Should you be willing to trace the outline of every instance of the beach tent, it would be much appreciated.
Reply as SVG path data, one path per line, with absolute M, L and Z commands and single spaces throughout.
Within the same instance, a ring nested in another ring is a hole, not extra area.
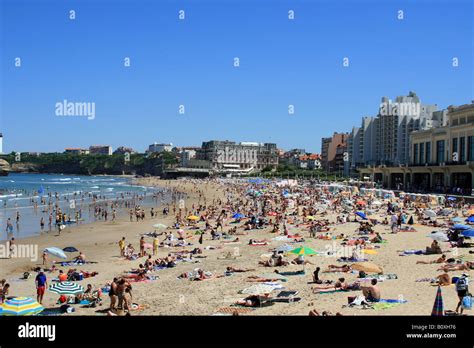
M 408 224 L 411 225 L 415 224 L 414 223 L 413 215 L 412 217 L 411 215 L 409 221 L 408 219 Z
M 432 311 L 432 316 L 444 316 L 444 308 L 442 294 L 441 286 L 438 286 L 437 292 L 434 304 Z
M 59 248 L 55 247 L 49 247 L 45 249 L 44 248 L 44 253 L 45 252 L 53 256 L 64 259 L 67 259 L 67 257 L 63 250 Z
M 51 285 L 50 284 L 49 291 L 60 295 L 75 295 L 84 293 L 84 289 L 81 285 L 71 282 L 58 282 L 60 283 L 55 283 Z
M 358 212 L 360 211 L 356 212 L 355 214 L 364 220 L 368 220 L 367 216 L 362 212 Z
M 351 265 L 352 269 L 355 270 L 359 271 L 363 271 L 367 273 L 374 273 L 381 274 L 383 273 L 383 269 L 379 266 L 373 263 L 369 262 L 361 262 L 359 263 L 355 263 Z
M 5 316 L 26 316 L 35 315 L 43 311 L 44 307 L 35 300 L 29 297 L 14 297 L 16 298 L 6 300 L 4 304 L 1 307 L 0 315 Z
M 464 230 L 460 233 L 464 236 L 467 237 L 474 237 L 474 229 L 470 229 L 468 230 Z
M 472 215 L 474 215 L 474 209 L 471 209 L 467 211 L 467 214 Z
M 470 223 L 474 223 L 474 215 L 472 215 L 468 217 L 465 221 Z

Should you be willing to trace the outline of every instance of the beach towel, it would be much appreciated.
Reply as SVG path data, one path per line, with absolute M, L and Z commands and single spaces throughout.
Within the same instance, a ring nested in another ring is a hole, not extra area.
M 376 310 L 384 310 L 392 308 L 397 306 L 401 303 L 387 303 L 381 302 L 383 303 L 378 302 L 380 303 L 374 303 L 372 306 L 373 309 Z
M 278 272 L 279 275 L 286 276 L 292 276 L 301 275 L 305 275 L 305 271 L 299 270 L 301 271 L 290 271 L 282 272 Z
M 409 301 L 402 299 L 379 299 L 381 300 L 377 303 L 397 303 L 399 304 L 406 303 Z

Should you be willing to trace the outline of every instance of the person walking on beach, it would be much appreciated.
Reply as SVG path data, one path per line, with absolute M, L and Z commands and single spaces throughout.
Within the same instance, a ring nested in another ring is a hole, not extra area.
M 157 254 L 160 241 L 159 241 L 158 237 L 155 237 L 153 240 L 153 256 L 155 256 Z
M 110 301 L 110 305 L 109 309 L 111 310 L 115 310 L 115 306 L 117 302 L 117 286 L 118 278 L 114 278 L 110 286 L 109 295 Z
M 120 255 L 121 257 L 125 257 L 125 248 L 126 244 L 125 237 L 121 237 L 123 238 L 118 242 L 120 250 Z
M 41 304 L 42 304 L 43 297 L 45 292 L 45 289 L 47 285 L 47 278 L 45 274 L 44 273 L 43 269 L 41 269 L 36 277 L 35 281 L 37 292 L 37 302 Z
M 464 309 L 462 305 L 464 297 L 469 295 L 469 288 L 468 290 L 469 281 L 468 274 L 464 273 L 457 281 L 455 287 L 456 285 L 457 296 L 458 294 L 459 301 L 456 308 L 456 312 L 458 312 L 460 308 L 461 309 L 460 313 L 463 314 L 463 309 Z
M 145 241 L 143 235 L 140 239 L 139 246 L 140 244 L 140 257 L 143 257 L 145 254 Z
M 398 218 L 396 214 L 393 214 L 391 217 L 391 229 L 392 233 L 397 233 L 397 230 Z

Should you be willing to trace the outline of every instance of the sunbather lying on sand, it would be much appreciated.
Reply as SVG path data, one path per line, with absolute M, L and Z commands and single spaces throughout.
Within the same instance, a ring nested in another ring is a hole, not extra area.
M 340 266 L 334 265 L 329 265 L 327 270 L 323 271 L 324 273 L 339 272 L 349 272 L 352 270 L 351 266 L 347 265 Z
M 261 306 L 261 305 L 264 300 L 269 298 L 269 295 L 267 294 L 262 296 L 254 295 L 249 296 L 244 299 L 237 301 L 236 304 L 239 305 L 247 307 L 257 307 Z
M 259 246 L 269 245 L 267 244 L 269 243 L 265 240 L 260 240 L 250 239 L 248 245 Z
M 441 257 L 435 260 L 429 261 L 417 261 L 417 264 L 428 264 L 445 263 L 446 261 L 446 256 L 444 253 Z
M 438 271 L 442 271 L 446 272 L 453 271 L 461 270 L 462 271 L 467 270 L 467 271 L 473 268 L 474 264 L 474 263 L 471 262 L 467 262 L 463 264 L 448 264 L 444 266 L 439 268 Z

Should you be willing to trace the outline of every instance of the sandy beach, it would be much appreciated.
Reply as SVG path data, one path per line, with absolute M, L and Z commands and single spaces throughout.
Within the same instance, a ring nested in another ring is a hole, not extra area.
M 193 245 L 183 249 L 212 246 L 219 249 L 202 251 L 203 258 L 194 258 L 199 263 L 181 262 L 175 267 L 153 272 L 159 279 L 133 284 L 133 302 L 140 304 L 140 309 L 131 311 L 131 315 L 209 315 L 218 314 L 220 308 L 230 306 L 236 301 L 245 297 L 238 291 L 257 283 L 248 282 L 246 277 L 274 272 L 274 268 L 264 267 L 258 264 L 264 254 L 271 254 L 271 249 L 280 246 L 282 242 L 271 240 L 277 235 L 270 233 L 271 225 L 261 229 L 250 230 L 247 235 L 238 235 L 240 242 L 226 243 L 222 240 L 211 240 L 210 234 L 205 234 L 203 244 L 198 243 L 199 236 L 194 234 L 195 230 L 183 229 L 193 237 L 185 239 Z M 308 315 L 309 310 L 339 312 L 343 315 L 430 315 L 438 288 L 429 283 L 415 281 L 424 278 L 433 278 L 443 272 L 437 271 L 439 264 L 416 264 L 419 260 L 430 261 L 437 259 L 441 255 L 421 255 L 399 256 L 399 250 L 424 249 L 433 241 L 425 236 L 435 229 L 415 223 L 416 232 L 401 232 L 391 235 L 390 226 L 378 224 L 373 227 L 387 241 L 375 250 L 377 254 L 364 254 L 367 259 L 383 268 L 384 274 L 396 274 L 398 279 L 388 279 L 378 283 L 383 299 L 403 299 L 408 302 L 384 309 L 367 309 L 343 307 L 348 304 L 347 296 L 357 296 L 361 291 L 314 294 L 311 289 L 312 273 L 317 265 L 323 269 L 332 264 L 339 264 L 336 258 L 318 255 L 306 256 L 306 260 L 314 264 L 305 265 L 306 274 L 286 276 L 287 281 L 282 283 L 286 290 L 296 290 L 301 300 L 290 303 L 276 303 L 271 306 L 253 309 L 242 315 Z M 23 273 L 41 265 L 41 252 L 44 248 L 54 246 L 62 248 L 72 246 L 83 252 L 89 260 L 97 263 L 73 266 L 79 270 L 100 273 L 94 277 L 80 281 L 80 285 L 92 284 L 94 288 L 100 288 L 117 276 L 129 271 L 145 261 L 145 257 L 132 261 L 120 258 L 118 242 L 123 236 L 138 249 L 140 234 L 154 231 L 152 225 L 160 222 L 171 227 L 176 217 L 171 213 L 166 218 L 162 214 L 162 207 L 157 207 L 158 216 L 151 219 L 147 208 L 145 221 L 130 222 L 128 216 L 122 216 L 116 221 L 100 221 L 67 229 L 58 237 L 55 232 L 44 233 L 40 236 L 19 240 L 18 244 L 37 244 L 40 251 L 38 263 L 24 259 L 0 259 L 0 278 L 5 278 L 11 286 L 9 295 L 35 297 L 34 271 L 29 280 L 20 280 Z M 192 205 L 203 204 L 204 197 L 210 205 L 213 199 L 224 199 L 226 186 L 215 182 L 164 181 L 154 178 L 137 179 L 140 185 L 174 188 L 187 193 L 186 208 L 191 210 Z M 180 274 L 191 271 L 198 267 L 215 275 L 223 275 L 227 266 L 256 269 L 252 271 L 203 281 L 193 281 L 177 278 Z M 330 246 L 340 244 L 340 240 L 326 240 L 310 238 L 308 229 L 289 225 L 290 231 L 300 233 L 305 239 L 303 245 L 318 251 L 324 251 Z M 103 304 L 94 308 L 83 308 L 79 305 L 74 305 L 76 311 L 70 315 L 104 315 L 103 310 L 109 307 L 109 298 L 105 294 Z M 442 288 L 445 309 L 455 310 L 458 300 L 454 284 Z M 353 236 L 360 225 L 357 221 L 341 224 L 331 224 L 331 233 Z M 356 281 L 358 275 L 354 273 L 321 273 L 322 278 L 332 280 L 345 277 L 348 282 Z M 46 291 L 43 303 L 46 308 L 57 308 L 58 295 Z M 262 246 L 247 245 L 250 238 L 268 240 L 270 244 Z M 171 251 L 178 251 L 184 247 L 159 248 L 158 257 L 164 257 Z M 302 269 L 301 264 L 277 268 L 282 272 L 295 272 Z M 339 213 L 329 212 L 324 218 L 334 223 Z M 223 227 L 226 232 L 234 226 L 228 218 Z M 228 252 L 237 256 L 233 259 L 221 259 Z M 459 255 L 469 254 L 468 249 L 459 249 Z M 57 272 L 47 274 L 49 280 L 57 276 Z M 463 271 L 454 271 L 450 275 L 460 275 Z M 454 257 L 450 250 L 445 256 Z M 447 245 L 442 243 L 442 248 L 446 251 Z M 58 267 L 65 270 L 73 267 Z M 150 244 L 153 238 L 146 238 Z M 199 191 L 203 192 L 203 196 L 199 197 Z

